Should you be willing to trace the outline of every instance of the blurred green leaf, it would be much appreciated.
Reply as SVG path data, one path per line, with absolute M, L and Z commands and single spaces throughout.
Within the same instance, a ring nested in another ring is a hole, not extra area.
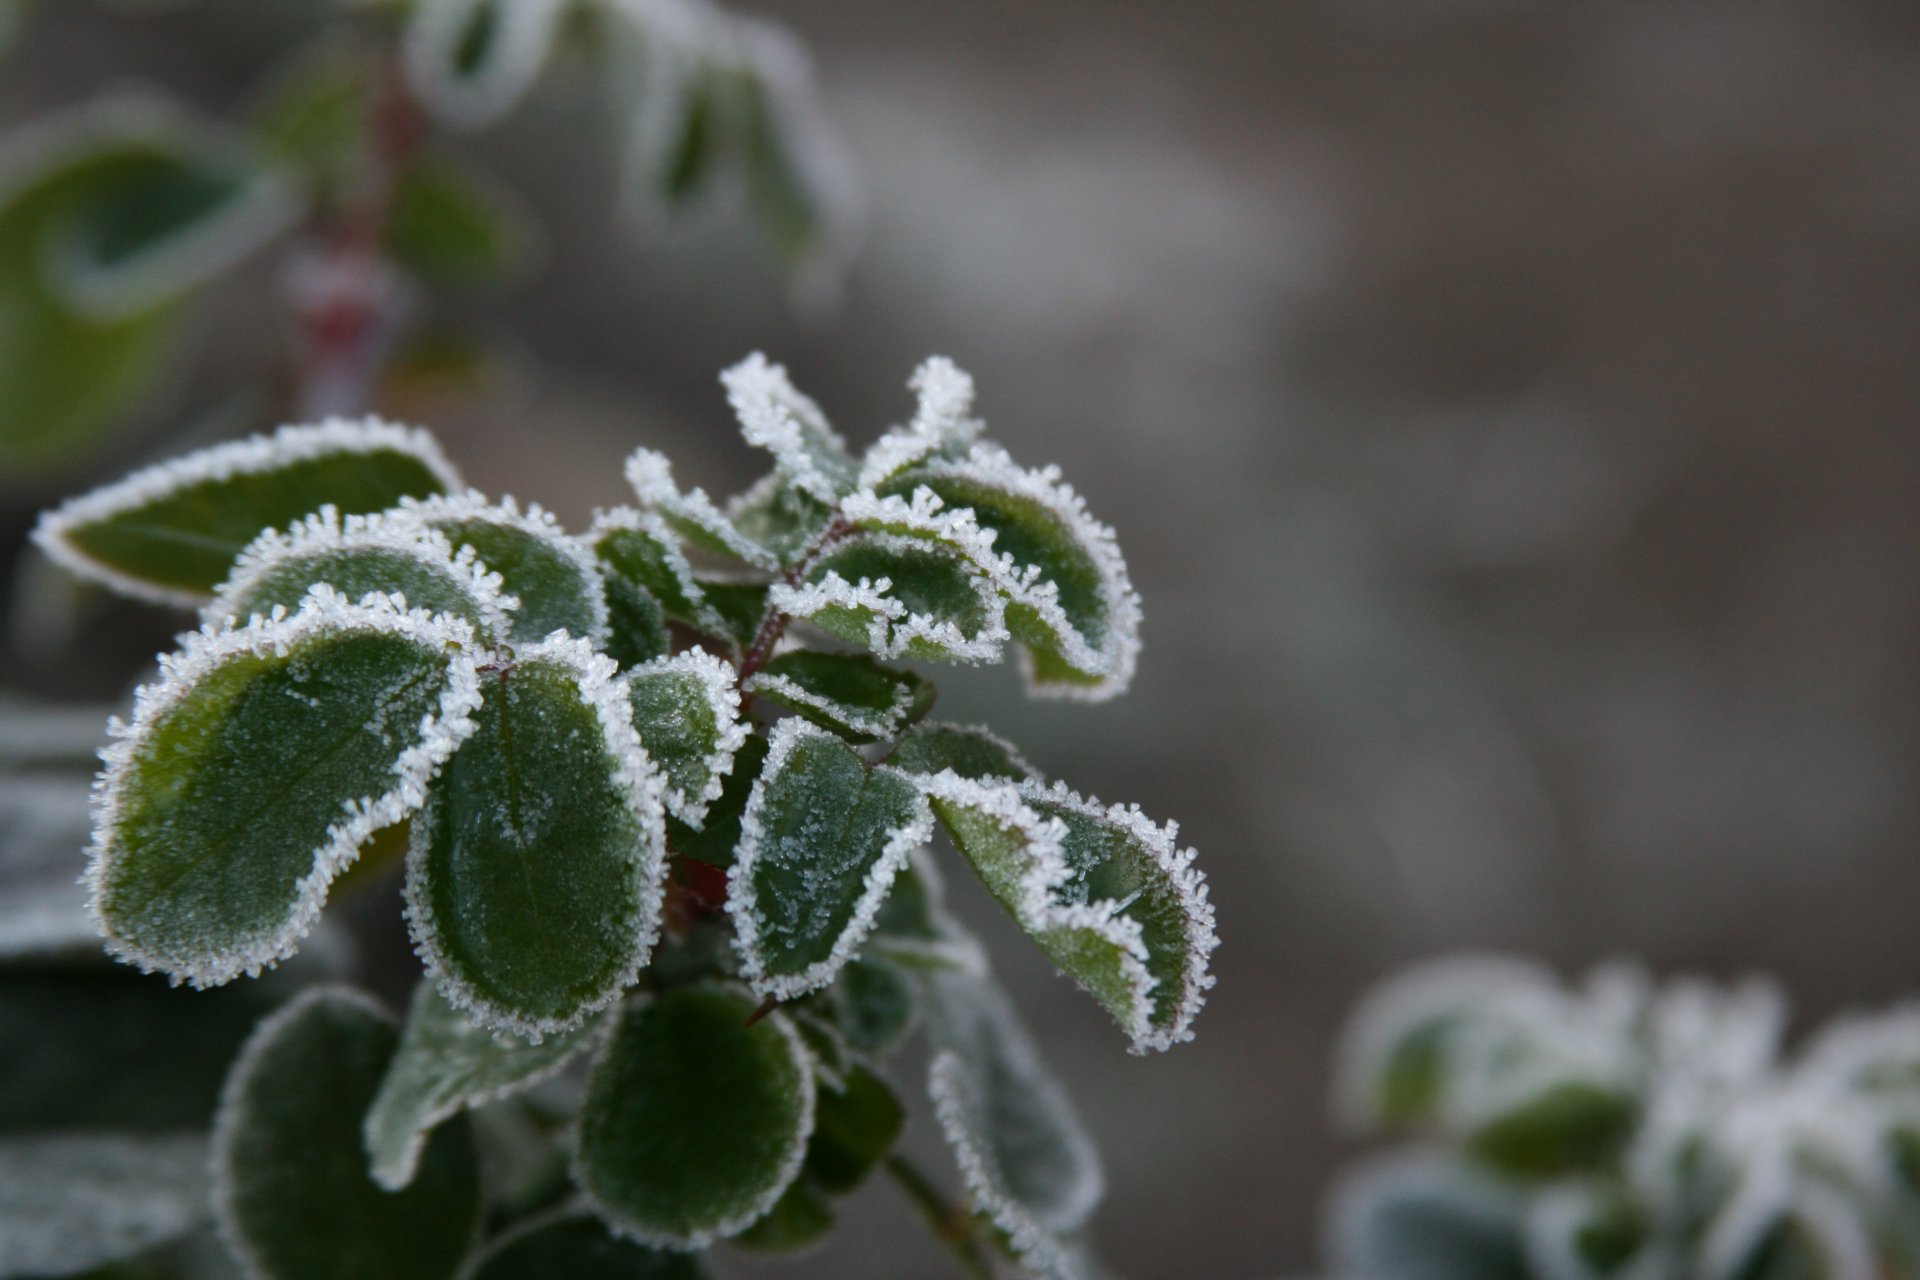
M 751 1226 L 731 1239 L 736 1247 L 762 1253 L 791 1252 L 807 1248 L 825 1237 L 834 1224 L 833 1211 L 823 1195 L 804 1177 L 793 1182 L 769 1211 Z
M 836 1195 L 848 1194 L 864 1182 L 892 1148 L 905 1126 L 905 1110 L 895 1094 L 873 1071 L 857 1065 L 849 1070 L 842 1091 L 823 1090 L 818 1100 L 815 1131 L 809 1147 L 805 1168 L 807 1177 L 823 1190 Z
M 409 166 L 394 187 L 388 218 L 388 251 L 398 263 L 430 281 L 446 283 L 494 280 L 508 276 L 523 265 L 529 253 L 533 234 L 528 216 L 502 187 L 469 168 L 436 157 Z
M 0 1274 L 11 1276 L 71 1275 L 136 1253 L 189 1232 L 206 1219 L 206 1141 L 198 1135 L 132 1136 L 113 1134 L 69 1134 L 0 1141 Z
M 588 1215 L 572 1213 L 535 1223 L 502 1238 L 488 1249 L 469 1280 L 705 1280 L 709 1274 L 696 1258 L 686 1254 L 658 1251 L 614 1236 L 602 1222 Z

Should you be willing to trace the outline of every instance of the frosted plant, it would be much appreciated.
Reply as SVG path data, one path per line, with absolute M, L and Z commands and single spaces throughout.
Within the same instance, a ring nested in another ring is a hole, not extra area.
M 1659 989 L 1631 968 L 1603 968 L 1582 988 L 1568 989 L 1539 967 L 1507 960 L 1468 959 L 1440 962 L 1390 982 L 1364 1004 L 1348 1032 L 1340 1071 L 1345 1116 L 1363 1127 L 1420 1135 L 1418 1148 L 1382 1158 L 1346 1180 L 1333 1201 L 1329 1241 L 1336 1273 L 1362 1280 L 1871 1280 L 1920 1275 L 1920 1009 L 1841 1020 L 1789 1058 L 1780 1054 L 1785 1011 L 1777 991 L 1757 981 L 1728 989 L 1682 980 Z
M 209 1211 L 230 1254 L 255 1278 L 704 1275 L 710 1245 L 776 1252 L 809 1245 L 832 1226 L 835 1202 L 882 1167 L 901 1183 L 969 1274 L 990 1275 L 994 1256 L 1055 1280 L 1095 1274 L 1084 1236 L 1104 1185 L 1093 1145 L 991 976 L 981 948 L 944 909 L 940 862 L 962 863 L 1057 966 L 1110 1012 L 1136 1053 L 1190 1039 L 1216 941 L 1206 885 L 1173 826 L 1043 780 L 1018 750 L 983 727 L 929 720 L 937 690 L 927 674 L 896 663 L 992 663 L 1017 650 L 1033 695 L 1104 700 L 1126 689 L 1138 654 L 1139 607 L 1114 537 L 1052 469 L 1026 470 L 982 437 L 966 375 L 936 359 L 915 374 L 916 413 L 857 455 L 779 367 L 755 355 L 722 378 L 746 439 L 772 456 L 768 475 L 728 502 L 678 488 L 665 459 L 641 449 L 627 468 L 636 498 L 572 534 L 539 508 L 469 492 L 428 435 L 370 419 L 297 426 L 153 467 L 45 514 L 34 537 L 52 559 L 99 584 L 200 612 L 112 734 L 93 796 L 88 910 L 114 956 L 196 988 L 219 988 L 295 957 L 345 879 L 399 864 L 408 930 L 425 971 L 402 1021 L 350 987 L 314 984 L 257 1025 L 228 1071 L 212 1130 Z M 931 1048 L 930 1105 L 955 1155 L 963 1209 L 892 1148 L 905 1116 L 883 1063 L 921 1031 Z M 40 1272 L 146 1246 L 199 1225 L 187 1187 L 127 1199 L 127 1225 L 46 1261 L 71 1233 L 40 1223 L 24 1256 Z M 135 1178 L 148 1158 L 138 1144 L 26 1153 L 79 1179 Z M 1529 1080 L 1578 1060 L 1609 1090 L 1625 1070 L 1604 1036 L 1569 1037 Z M 17 1263 L 0 1194 L 0 1275 Z

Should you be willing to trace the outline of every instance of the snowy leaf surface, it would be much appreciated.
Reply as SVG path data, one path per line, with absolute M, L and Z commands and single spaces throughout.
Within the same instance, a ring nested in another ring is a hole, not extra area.
M 1039 773 L 1014 746 L 983 726 L 962 725 L 941 721 L 924 721 L 911 727 L 901 738 L 887 762 L 907 772 L 932 775 L 948 769 L 960 777 L 973 780 L 1042 781 Z
M 469 1280 L 705 1280 L 709 1274 L 693 1255 L 656 1250 L 616 1236 L 599 1219 L 585 1213 L 564 1212 L 507 1233 L 484 1254 Z
M 1055 468 L 1032 471 L 1018 467 L 997 447 L 977 443 L 959 460 L 933 459 L 895 474 L 876 490 L 880 498 L 905 498 L 922 519 L 969 520 L 990 539 L 994 582 L 1005 600 L 1006 627 L 1026 649 L 1029 686 L 1037 694 L 1102 700 L 1124 692 L 1131 680 L 1139 651 L 1140 606 L 1112 530 L 1092 517 Z
M 444 535 L 455 548 L 471 548 L 485 568 L 500 576 L 505 591 L 519 600 L 508 637 L 516 643 L 539 641 L 557 629 L 599 645 L 607 635 L 607 607 L 603 585 L 591 552 L 583 542 L 567 534 L 550 514 L 532 504 L 524 512 L 509 498 L 493 504 L 475 492 L 404 504 L 408 513 Z
M 911 672 L 887 667 L 867 656 L 797 649 L 776 656 L 744 683 L 745 692 L 767 697 L 857 744 L 895 738 L 931 708 L 936 692 L 932 683 Z
M 665 866 L 659 780 L 634 731 L 626 691 L 609 660 L 578 639 L 562 638 L 521 650 L 513 662 L 483 677 L 475 732 L 445 766 L 413 823 L 407 882 L 408 915 L 416 947 L 452 1002 L 484 1023 L 532 1037 L 571 1029 L 618 997 L 644 965 L 657 932 Z
M 702 827 L 709 806 L 722 797 L 736 754 L 750 732 L 740 717 L 734 670 L 729 664 L 696 648 L 670 658 L 661 658 L 629 672 L 625 676 L 634 727 L 649 758 L 661 772 L 665 785 L 664 800 L 669 814 L 689 827 Z
M 978 563 L 945 542 L 887 532 L 865 532 L 845 538 L 809 562 L 800 583 L 777 582 L 768 593 L 769 602 L 793 617 L 804 619 L 832 636 L 864 646 L 879 657 L 976 664 L 999 660 L 1007 634 L 1002 601 Z
M 505 640 L 517 599 L 502 595 L 500 576 L 479 565 L 471 548 L 463 547 L 457 554 L 445 536 L 406 511 L 342 516 L 330 504 L 283 532 L 269 529 L 244 550 L 202 616 L 208 623 L 270 615 L 276 605 L 293 612 L 313 585 L 326 583 L 347 600 L 357 601 L 369 593 L 401 595 L 409 607 L 450 614 L 469 623 L 482 646 Z
M 789 1021 L 778 1011 L 748 1025 L 759 1000 L 742 988 L 708 984 L 628 1003 L 591 1074 L 576 1145 L 576 1180 L 598 1213 L 623 1235 L 663 1247 L 692 1250 L 745 1229 L 770 1209 L 798 1174 L 814 1127 L 815 1087 L 808 1053 Z
M 1521 1225 L 1524 1198 L 1492 1177 L 1442 1156 L 1421 1153 L 1382 1161 L 1351 1176 L 1335 1191 L 1329 1223 L 1330 1264 L 1340 1274 L 1369 1277 L 1373 1280 L 1527 1280 L 1532 1275 L 1522 1254 Z
M 112 953 L 203 987 L 252 973 L 289 955 L 320 913 L 330 883 L 370 834 L 405 817 L 423 801 L 425 784 L 471 730 L 480 691 L 470 656 L 473 634 L 465 622 L 400 609 L 382 596 L 350 605 L 321 585 L 296 615 L 188 635 L 182 650 L 163 659 L 159 681 L 138 691 L 131 725 L 116 725 L 98 790 L 90 879 L 92 907 Z
M 1104 1180 L 1096 1154 L 1062 1087 L 1042 1063 L 1032 1041 L 1003 997 L 986 979 L 942 972 L 928 977 L 930 1035 L 935 1051 L 929 1071 L 929 1089 L 942 1128 L 975 1206 L 1007 1234 L 1023 1265 L 1039 1275 L 1065 1280 L 1085 1274 L 1061 1239 L 1082 1227 L 1103 1194 Z
M 344 988 L 322 988 L 305 993 L 260 1025 L 231 1069 L 214 1134 L 215 1205 L 227 1243 L 259 1280 L 442 1280 L 458 1271 L 479 1227 L 479 1175 L 464 1118 L 442 1125 L 420 1158 L 418 1173 L 405 1191 L 389 1192 L 370 1179 L 361 1122 L 397 1050 L 398 1034 L 389 1018 L 367 998 Z
M 199 1135 L 128 1136 L 102 1133 L 53 1135 L 0 1141 L 0 1276 L 74 1275 L 139 1252 L 191 1231 L 207 1218 L 206 1143 Z
M 655 514 L 680 537 L 707 550 L 772 572 L 781 569 L 780 558 L 739 530 L 699 487 L 683 494 L 673 480 L 670 462 L 662 454 L 643 448 L 631 455 L 624 471 L 638 498 L 643 512 Z
M 931 461 L 949 461 L 962 457 L 984 429 L 984 425 L 974 414 L 975 387 L 972 378 L 945 357 L 931 357 L 916 370 L 908 384 L 917 396 L 916 415 L 905 425 L 891 429 L 874 442 L 862 460 L 857 487 L 865 491 L 883 486 L 909 468 Z
M 1164 1049 L 1191 1037 L 1191 1024 L 1212 984 L 1207 961 L 1217 943 L 1205 880 L 1193 866 L 1193 850 L 1179 850 L 1174 826 L 1157 827 L 1134 808 L 1104 808 L 1061 787 L 1046 788 L 1037 783 L 977 782 L 946 772 L 922 780 L 936 815 L 989 890 L 1059 966 L 1103 1004 L 1132 1038 L 1134 1050 Z
M 669 844 L 675 853 L 686 855 L 714 867 L 731 867 L 741 835 L 741 820 L 767 755 L 767 741 L 763 736 L 749 731 L 733 758 L 731 772 L 724 778 L 721 795 L 709 804 L 699 829 L 693 828 L 668 815 Z
M 776 472 L 794 487 L 829 506 L 852 490 L 858 467 L 816 403 L 793 387 L 785 368 L 757 352 L 720 375 L 746 441 L 772 453 Z
M 478 128 L 494 122 L 517 104 L 539 74 L 548 57 L 565 4 L 560 0 L 424 0 L 415 7 L 403 40 L 404 65 L 415 91 L 434 114 L 460 128 Z
M 425 497 L 453 490 L 459 482 L 431 436 L 371 418 L 359 421 L 329 420 L 318 425 L 285 427 L 272 435 L 216 446 L 137 472 L 121 481 L 73 499 L 41 517 L 33 539 L 53 560 L 78 575 L 134 597 L 166 604 L 197 606 L 230 574 L 236 557 L 266 528 L 284 529 L 328 503 L 347 515 L 381 511 L 408 497 Z
M 593 1024 L 534 1045 L 481 1028 L 453 1007 L 428 980 L 417 985 L 398 1049 L 365 1118 L 365 1140 L 374 1181 L 394 1191 L 410 1183 L 429 1132 L 449 1117 L 525 1089 L 551 1076 L 593 1041 Z
M 913 849 L 931 835 L 932 819 L 925 801 L 909 777 L 884 766 L 873 768 L 837 737 L 798 719 L 787 719 L 774 728 L 766 761 L 742 817 L 742 835 L 729 877 L 729 911 L 734 919 L 745 978 L 757 992 L 790 998 L 825 985 L 857 951 L 898 872 Z

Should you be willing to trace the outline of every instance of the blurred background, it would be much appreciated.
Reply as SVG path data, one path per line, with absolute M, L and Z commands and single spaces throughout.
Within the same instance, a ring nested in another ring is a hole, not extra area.
M 1329 1057 L 1342 1017 L 1368 985 L 1411 959 L 1458 949 L 1525 950 L 1569 969 L 1628 954 L 1659 970 L 1776 974 L 1807 1018 L 1919 991 L 1920 592 L 1920 8 L 1906 1 L 1352 0 L 1013 3 L 1009 0 L 783 0 L 750 7 L 789 24 L 812 50 L 826 107 L 863 179 L 866 232 L 835 304 L 800 304 L 749 228 L 721 217 L 648 239 L 620 224 L 607 177 L 616 149 L 590 92 L 551 78 L 504 124 L 458 143 L 523 194 L 543 232 L 539 265 L 520 284 L 441 299 L 443 316 L 509 352 L 481 393 L 447 400 L 429 422 L 476 486 L 540 499 L 575 526 L 624 496 L 619 464 L 637 443 L 666 451 L 686 480 L 730 493 L 761 465 L 737 439 L 714 375 L 754 348 L 782 361 L 857 445 L 911 410 L 904 378 L 926 353 L 948 354 L 977 377 L 990 430 L 1024 463 L 1056 462 L 1120 536 L 1146 607 L 1146 651 L 1132 696 L 1098 707 L 1024 703 L 1005 669 L 940 675 L 943 715 L 999 726 L 1053 777 L 1180 822 L 1215 887 L 1219 986 L 1190 1046 L 1136 1060 L 1101 1013 L 1023 946 L 997 945 L 996 958 L 1106 1153 L 1112 1189 L 1094 1235 L 1118 1269 L 1140 1278 L 1302 1274 L 1314 1266 L 1319 1198 L 1349 1150 L 1328 1117 Z M 270 261 L 226 283 L 198 314 L 199 357 L 118 441 L 69 473 L 0 486 L 0 581 L 13 600 L 0 687 L 96 700 L 124 693 L 180 619 L 83 599 L 77 628 L 43 605 L 57 588 L 23 539 L 39 506 L 192 444 L 257 428 L 243 390 L 287 338 Z M 227 1 L 147 15 L 53 0 L 0 68 L 0 130 L 111 85 L 161 84 L 216 115 L 243 105 L 308 20 L 306 5 Z M 819 1254 L 744 1271 L 853 1279 L 946 1274 L 892 1188 L 872 1186 Z M 1001 944 L 1015 935 L 980 893 L 960 893 L 962 911 Z

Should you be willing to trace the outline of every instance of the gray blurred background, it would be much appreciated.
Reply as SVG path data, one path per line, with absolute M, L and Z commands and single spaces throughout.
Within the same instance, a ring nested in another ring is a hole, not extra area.
M 623 496 L 619 462 L 639 442 L 671 454 L 685 479 L 730 491 L 760 463 L 736 439 L 714 374 L 756 347 L 784 362 L 857 444 L 910 410 L 903 380 L 924 354 L 946 353 L 977 376 L 990 429 L 1023 462 L 1055 461 L 1120 535 L 1146 606 L 1146 652 L 1132 696 L 1097 708 L 1024 703 L 1005 669 L 943 679 L 943 715 L 992 721 L 1073 786 L 1180 820 L 1215 888 L 1220 985 L 1192 1044 L 1146 1061 L 973 894 L 964 899 L 1107 1154 L 1112 1189 L 1095 1234 L 1115 1266 L 1133 1277 L 1273 1277 L 1313 1266 L 1318 1199 L 1348 1150 L 1327 1117 L 1328 1055 L 1343 1014 L 1369 984 L 1405 961 L 1451 949 L 1524 949 L 1570 968 L 1633 953 L 1660 970 L 1773 971 L 1809 1016 L 1920 990 L 1916 773 L 1920 528 L 1920 5 L 1829 0 L 1556 4 L 1529 0 L 1348 0 L 1020 3 L 1009 0 L 785 0 L 753 7 L 792 25 L 814 50 L 827 104 L 865 178 L 868 231 L 837 308 L 799 310 L 748 229 L 724 218 L 640 244 L 613 217 L 610 136 L 585 89 L 551 82 L 506 125 L 460 144 L 527 194 L 548 232 L 543 268 L 523 286 L 441 304 L 513 350 L 514 375 L 430 423 L 476 485 L 543 500 L 573 523 Z M 304 6 L 254 0 L 144 18 L 53 0 L 0 76 L 0 124 L 126 80 L 165 83 L 218 112 L 244 102 Z M 205 359 L 134 439 L 71 487 L 244 424 L 208 416 L 282 339 L 265 266 L 204 315 Z M 14 627 L 3 684 L 78 695 L 122 690 L 178 619 L 109 609 L 107 631 L 76 641 Z M 871 1186 L 823 1252 L 749 1274 L 892 1278 L 949 1274 L 890 1187 Z M 8 497 L 0 521 L 9 563 L 46 492 Z M 29 558 L 12 572 L 16 590 L 44 590 Z

